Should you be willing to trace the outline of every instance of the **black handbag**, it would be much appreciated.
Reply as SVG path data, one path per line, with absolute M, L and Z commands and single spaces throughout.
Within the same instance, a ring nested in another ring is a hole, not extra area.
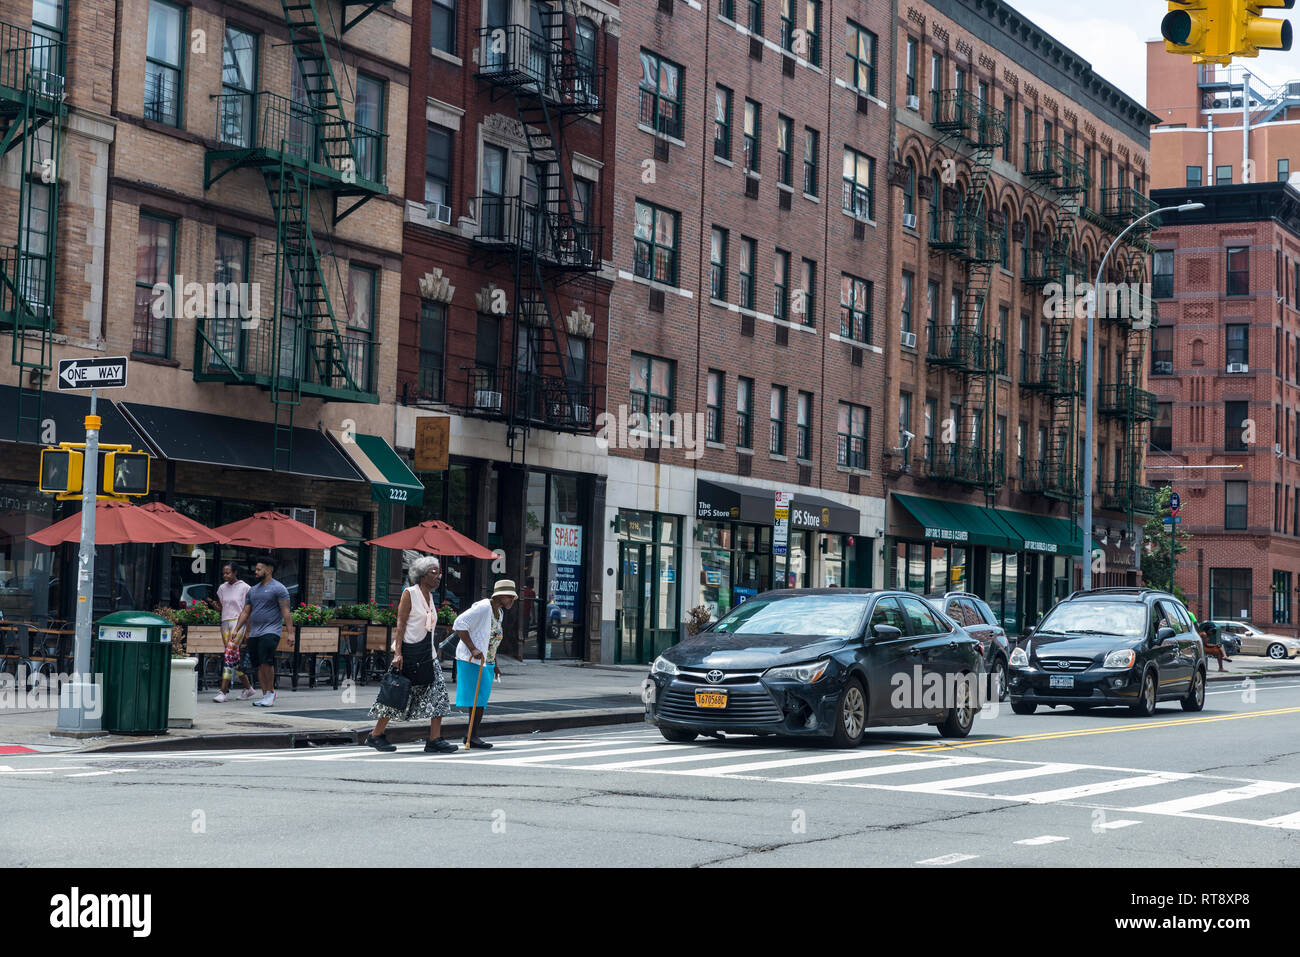
M 382 677 L 378 694 L 378 703 L 385 706 L 401 712 L 405 712 L 409 703 L 412 681 L 395 671 L 391 667 Z
M 429 685 L 434 683 L 437 667 L 433 655 L 432 633 L 428 633 L 421 641 L 404 646 L 402 674 L 414 685 Z

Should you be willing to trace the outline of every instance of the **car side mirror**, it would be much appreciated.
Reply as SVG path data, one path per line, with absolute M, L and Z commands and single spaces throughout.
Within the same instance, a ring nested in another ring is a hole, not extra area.
M 900 628 L 886 624 L 878 624 L 873 627 L 872 631 L 875 637 L 887 640 L 896 639 L 902 636 L 902 632 Z
M 1177 632 L 1172 627 L 1165 627 L 1158 630 L 1156 636 L 1156 643 L 1160 644 L 1176 637 Z

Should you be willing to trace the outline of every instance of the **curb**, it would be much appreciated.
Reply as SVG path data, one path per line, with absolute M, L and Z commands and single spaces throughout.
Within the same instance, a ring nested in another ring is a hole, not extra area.
M 370 729 L 346 729 L 283 731 L 264 733 L 225 733 L 112 744 L 97 748 L 82 749 L 82 753 L 112 753 L 225 749 L 284 749 L 362 745 Z M 640 708 L 598 712 L 577 712 L 566 715 L 550 715 L 533 718 L 522 716 L 494 720 L 485 718 L 478 727 L 494 736 L 526 734 L 536 731 L 553 731 L 596 726 L 634 723 L 644 721 L 644 709 Z M 390 726 L 385 735 L 395 744 L 428 739 L 427 724 L 410 726 Z M 453 740 L 467 731 L 467 721 L 444 723 L 444 736 Z
M 1206 682 L 1222 682 L 1249 679 L 1276 678 L 1300 678 L 1300 671 L 1293 671 L 1289 672 L 1258 672 L 1229 674 L 1225 673 L 1221 675 L 1216 672 L 1212 674 L 1207 672 Z

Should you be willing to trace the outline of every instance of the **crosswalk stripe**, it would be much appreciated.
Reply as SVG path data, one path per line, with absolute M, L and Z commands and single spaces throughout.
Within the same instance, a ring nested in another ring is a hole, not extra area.
M 833 753 L 725 766 L 720 768 L 704 768 L 675 772 L 684 776 L 707 776 L 756 771 L 813 764 L 830 763 L 848 760 L 895 757 L 887 752 L 849 752 Z
M 1100 829 L 1105 830 L 1112 830 L 1141 824 L 1142 822 L 1135 820 L 1118 820 L 1114 821 L 1108 821 L 1104 822 L 1099 825 Z
M 738 750 L 726 751 L 714 749 L 695 749 L 693 753 L 687 754 L 629 761 L 621 761 L 611 764 L 565 765 L 566 769 L 581 770 L 620 770 L 727 758 L 750 757 L 790 753 L 793 749 Z
M 1158 785 L 1189 778 L 1190 774 L 1174 772 L 1158 772 L 1152 774 L 1109 781 L 1017 795 L 1005 795 L 1010 799 L 1027 803 L 1050 803 L 1074 800 L 1117 791 Z
M 1177 814 L 1201 809 L 1235 801 L 1279 793 L 1300 787 L 1300 784 L 1271 781 L 1255 781 L 1242 786 L 1135 807 L 1124 808 L 1130 812 L 1143 812 L 1159 814 Z
M 115 774 L 132 773 L 135 769 L 113 769 L 111 770 L 105 770 L 84 772 L 66 775 L 66 777 L 73 778 L 93 776 L 111 775 Z
M 528 766 L 548 761 L 558 761 L 668 750 L 679 751 L 681 744 L 666 744 L 664 745 L 618 748 L 581 752 L 574 754 L 547 754 L 539 756 L 530 755 L 523 757 L 489 758 L 481 758 L 471 761 L 467 760 L 458 762 L 464 764 L 486 764 L 516 766 Z
M 1293 813 L 1274 818 L 1267 819 L 1259 823 L 1267 826 L 1284 828 L 1289 829 L 1300 829 L 1300 812 Z
M 1052 835 L 1043 835 L 1037 837 L 1015 841 L 1014 844 L 1018 845 L 1035 846 L 1050 844 L 1069 840 L 1068 837 Z
M 959 853 L 954 853 L 938 857 L 914 862 L 918 865 L 932 865 L 943 866 L 960 862 L 977 859 L 978 855 L 965 854 Z
M 1058 763 L 1051 763 L 1046 765 L 1020 768 L 997 772 L 932 782 L 896 786 L 894 790 L 912 791 L 920 793 L 940 793 L 961 790 L 1025 778 L 1064 773 L 1079 769 L 1081 765 Z
M 943 756 L 921 761 L 914 761 L 900 764 L 843 770 L 781 779 L 788 782 L 809 783 L 829 783 L 921 770 L 952 766 L 984 763 L 994 759 L 963 756 Z

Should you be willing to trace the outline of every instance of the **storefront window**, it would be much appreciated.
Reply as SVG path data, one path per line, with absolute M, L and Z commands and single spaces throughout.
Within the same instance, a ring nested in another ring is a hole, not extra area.
M 0 607 L 5 619 L 43 624 L 52 616 L 56 616 L 59 608 L 59 577 L 54 564 L 57 552 L 37 545 L 26 537 L 52 524 L 54 516 L 54 500 L 33 487 L 0 483 Z
M 989 566 L 988 587 L 986 591 L 985 599 L 995 613 L 1000 615 L 1003 601 L 1004 583 L 1004 552 L 990 552 L 989 559 Z
M 924 592 L 926 583 L 925 572 L 925 546 L 920 544 L 907 544 L 907 568 L 905 590 L 920 593 Z
M 679 639 L 682 613 L 680 594 L 681 543 L 681 517 L 644 512 L 619 511 L 619 558 L 616 601 L 617 659 L 620 663 L 647 663 Z M 715 550 L 703 549 L 706 557 L 702 579 L 729 580 L 729 575 L 718 578 L 714 573 L 717 567 L 708 560 Z M 716 550 L 716 555 L 729 556 L 730 551 Z
M 772 587 L 771 527 L 730 523 L 700 522 L 696 529 L 701 545 L 701 562 L 700 603 L 707 605 L 715 618 L 727 613 L 732 607 L 755 595 Z M 795 559 L 796 536 L 801 533 L 792 533 L 790 544 L 791 562 Z
M 787 587 L 798 588 L 807 587 L 809 570 L 808 551 L 808 532 L 798 530 L 789 532 L 788 547 Z
M 940 545 L 930 545 L 930 587 L 927 591 L 928 594 L 943 594 L 949 590 L 948 583 L 948 547 Z
M 818 535 L 822 562 L 822 570 L 821 583 L 823 587 L 842 587 L 845 581 L 844 550 L 844 535 L 823 533 Z
M 370 549 L 362 543 L 370 536 L 366 534 L 366 516 L 361 513 L 324 510 L 321 514 L 320 528 L 330 534 L 345 539 L 345 544 L 325 550 L 323 566 L 324 586 L 322 599 L 329 604 L 340 605 L 360 602 L 369 598 L 369 574 L 367 559 Z

